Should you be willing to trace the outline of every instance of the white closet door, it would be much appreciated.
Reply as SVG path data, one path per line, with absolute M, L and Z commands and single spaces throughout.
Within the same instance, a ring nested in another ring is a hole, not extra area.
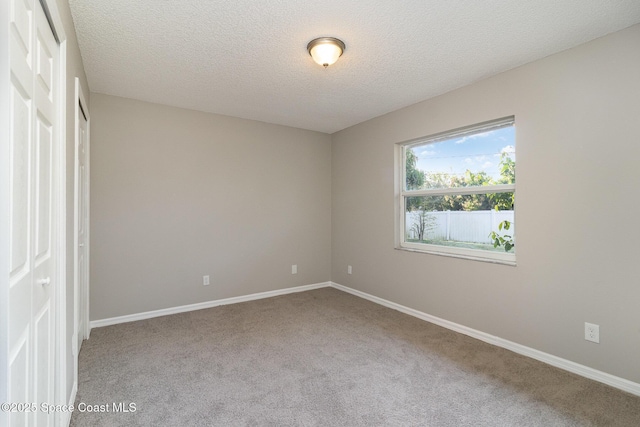
M 11 137 L 10 228 L 9 358 L 9 403 L 54 403 L 54 366 L 55 344 L 54 289 L 60 285 L 55 282 L 56 255 L 55 214 L 57 209 L 55 196 L 59 188 L 54 159 L 59 151 L 57 97 L 59 48 L 39 2 L 35 0 L 10 0 Z M 53 424 L 53 415 L 42 412 L 17 411 L 10 414 L 10 424 L 17 426 L 48 426 Z

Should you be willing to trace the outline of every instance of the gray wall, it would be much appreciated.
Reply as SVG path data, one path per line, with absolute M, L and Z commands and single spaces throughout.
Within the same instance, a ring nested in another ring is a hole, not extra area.
M 640 24 L 630 28 L 446 94 L 366 122 L 332 135 L 332 277 L 333 281 L 460 324 L 640 383 L 640 289 L 638 208 L 640 141 L 637 134 L 640 117 Z M 394 143 L 510 115 L 515 115 L 517 145 L 517 267 L 394 250 Z M 584 341 L 584 321 L 600 324 L 601 344 Z M 346 275 L 348 263 L 353 266 L 353 275 Z
M 91 96 L 91 320 L 99 319 L 331 280 L 466 326 L 640 383 L 637 356 L 640 352 L 640 292 L 637 263 L 638 161 L 637 125 L 640 114 L 640 25 L 330 135 L 97 94 Z M 507 266 L 394 250 L 394 143 L 509 115 L 516 116 L 517 152 L 518 236 L 517 267 Z M 583 341 L 584 321 L 601 325 L 601 345 Z M 202 287 L 203 274 L 211 274 L 212 286 Z M 298 263 L 299 275 L 289 274 L 292 263 Z M 345 274 L 348 263 L 354 267 L 354 275 Z
M 302 285 L 330 281 L 331 225 L 331 138 L 327 134 L 159 105 L 93 93 L 90 106 L 91 116 L 91 320 L 100 319 Z M 201 277 L 206 274 L 211 275 L 211 286 L 203 286 Z M 298 275 L 291 275 L 291 264 L 298 264 Z

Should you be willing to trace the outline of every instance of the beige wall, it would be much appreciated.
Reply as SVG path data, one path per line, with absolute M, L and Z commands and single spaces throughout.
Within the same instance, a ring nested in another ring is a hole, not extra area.
M 100 319 L 326 281 L 330 280 L 331 224 L 331 140 L 329 135 L 281 126 L 164 106 L 94 93 L 91 98 L 91 320 Z M 211 275 L 211 286 L 203 286 L 201 277 L 206 274 Z M 298 275 L 291 275 L 291 264 L 298 264 Z
M 637 135 L 640 112 L 640 24 L 623 31 L 333 134 L 332 153 L 332 275 L 333 281 L 460 324 L 640 383 L 640 289 L 638 208 L 640 142 Z M 515 115 L 517 146 L 517 267 L 394 250 L 394 143 L 510 115 Z M 601 344 L 588 343 L 584 339 L 584 321 L 600 324 Z M 347 264 L 353 265 L 353 275 L 346 275 Z

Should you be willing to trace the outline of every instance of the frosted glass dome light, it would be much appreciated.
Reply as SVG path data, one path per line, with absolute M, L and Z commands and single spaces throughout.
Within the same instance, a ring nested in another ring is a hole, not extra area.
M 315 62 L 325 67 L 325 68 L 335 63 L 345 50 L 345 44 L 341 40 L 331 37 L 320 37 L 322 38 L 317 38 L 309 42 L 307 46 L 307 50 Z

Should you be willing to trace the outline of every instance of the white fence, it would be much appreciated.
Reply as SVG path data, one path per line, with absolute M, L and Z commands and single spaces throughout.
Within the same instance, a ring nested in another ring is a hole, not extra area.
M 492 243 L 489 236 L 492 230 L 500 233 L 515 236 L 514 211 L 510 210 L 499 211 L 491 210 L 484 211 L 428 211 L 427 225 L 432 224 L 432 228 L 425 231 L 424 239 L 445 240 L 480 243 Z M 421 211 L 406 212 L 405 228 L 409 239 L 418 239 L 414 225 L 419 224 Z M 510 221 L 512 225 L 508 231 L 498 231 L 498 224 L 505 220 Z M 436 218 L 429 221 L 429 217 Z

